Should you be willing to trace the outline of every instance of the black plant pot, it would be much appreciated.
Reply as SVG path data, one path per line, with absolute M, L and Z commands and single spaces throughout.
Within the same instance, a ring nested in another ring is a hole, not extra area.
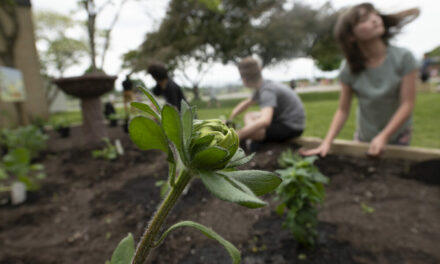
M 112 127 L 116 127 L 118 124 L 118 120 L 116 119 L 110 119 L 109 126 Z
M 123 130 L 125 133 L 129 133 L 128 126 L 129 126 L 129 122 L 127 121 L 125 121 L 122 126 Z
M 8 147 L 5 145 L 0 145 L 0 157 L 6 155 L 8 152 Z
M 60 127 L 62 128 L 58 128 L 57 131 L 61 138 L 66 138 L 70 136 L 70 127 Z

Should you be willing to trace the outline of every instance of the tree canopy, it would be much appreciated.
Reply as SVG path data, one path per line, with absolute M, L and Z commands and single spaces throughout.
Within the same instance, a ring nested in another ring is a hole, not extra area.
M 285 0 L 224 0 L 220 1 L 208 0 L 171 0 L 167 13 L 158 30 L 148 34 L 139 49 L 128 52 L 124 57 L 124 66 L 136 71 L 145 70 L 150 61 L 160 61 L 166 63 L 170 69 L 183 67 L 182 61 L 188 61 L 189 57 L 201 63 L 216 61 L 224 63 L 235 62 L 240 58 L 254 54 L 260 57 L 264 66 L 301 56 L 312 56 L 323 70 L 329 70 L 338 67 L 341 56 L 332 35 L 332 28 L 338 13 L 327 3 L 321 7 L 315 8 L 301 2 L 295 2 L 291 8 L 287 9 L 283 8 Z

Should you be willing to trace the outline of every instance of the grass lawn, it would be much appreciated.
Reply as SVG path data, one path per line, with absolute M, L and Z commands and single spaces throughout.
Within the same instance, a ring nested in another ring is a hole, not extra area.
M 411 146 L 431 148 L 440 148 L 440 93 L 427 93 L 419 92 L 417 96 L 415 109 L 413 116 L 413 136 Z M 338 104 L 339 92 L 324 92 L 322 93 L 311 93 L 299 94 L 305 105 L 307 118 L 306 123 L 306 130 L 303 136 L 324 138 Z M 198 103 L 198 119 L 223 118 L 228 117 L 234 105 L 241 100 L 233 99 L 221 101 L 222 108 L 207 108 L 205 103 Z M 353 100 L 351 109 L 351 113 L 344 127 L 337 138 L 352 140 L 355 129 L 355 113 L 357 105 L 357 101 Z M 73 123 L 81 123 L 81 116 L 79 112 L 67 112 L 65 113 L 58 113 L 51 116 L 51 121 L 61 118 L 65 118 Z M 240 127 L 242 124 L 242 115 L 236 120 Z M 117 109 L 117 111 L 122 117 L 123 109 Z M 257 110 L 257 106 L 250 109 Z

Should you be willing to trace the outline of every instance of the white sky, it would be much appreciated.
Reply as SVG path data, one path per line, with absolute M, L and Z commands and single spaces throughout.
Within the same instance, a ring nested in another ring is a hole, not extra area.
M 121 70 L 122 54 L 137 47 L 143 42 L 145 34 L 155 30 L 160 24 L 161 19 L 165 16 L 168 0 L 146 0 L 135 1 L 131 0 L 125 5 L 119 19 L 112 33 L 111 47 L 108 52 L 104 69 L 109 74 L 118 75 L 117 89 L 121 89 L 120 84 L 127 72 Z M 370 0 L 378 9 L 385 13 L 398 11 L 406 8 L 417 7 L 421 8 L 421 16 L 403 29 L 402 33 L 395 38 L 393 44 L 410 49 L 419 60 L 424 53 L 440 45 L 440 35 L 438 29 L 440 22 L 440 0 Z M 263 73 L 265 77 L 279 81 L 285 81 L 295 78 L 310 78 L 323 75 L 319 70 L 313 66 L 313 62 L 309 59 L 304 58 L 287 62 L 265 69 Z M 227 65 L 215 64 L 210 70 L 202 81 L 202 85 L 217 86 L 222 86 L 229 83 L 239 83 L 239 75 L 235 65 Z M 77 0 L 31 0 L 33 10 L 50 10 L 65 14 L 69 14 L 78 18 L 85 19 L 85 11 L 77 12 L 72 15 L 70 11 L 78 9 Z M 113 17 L 116 6 L 106 8 L 104 12 L 98 16 L 97 27 L 107 28 Z M 73 67 L 66 72 L 65 76 L 81 75 L 90 63 L 86 59 L 81 66 Z M 330 0 L 334 7 L 338 8 L 363 2 L 358 0 Z M 152 78 L 140 73 L 134 76 L 144 80 L 148 86 L 154 85 Z M 323 4 L 325 0 L 302 0 L 313 5 Z M 179 78 L 180 74 L 176 71 L 176 78 L 179 83 L 185 84 L 183 80 Z M 196 69 L 191 69 L 187 72 L 190 76 L 196 74 Z M 82 34 L 85 38 L 85 28 L 84 31 L 75 31 L 74 34 Z M 96 0 L 99 6 L 104 0 Z M 331 73 L 327 76 L 333 76 L 337 73 Z

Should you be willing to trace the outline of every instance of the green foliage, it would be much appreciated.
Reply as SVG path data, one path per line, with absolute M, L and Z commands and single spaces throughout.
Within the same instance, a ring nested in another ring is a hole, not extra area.
M 25 148 L 16 148 L 9 151 L 3 158 L 1 162 L 0 171 L 0 180 L 6 180 L 10 177 L 16 178 L 12 181 L 18 181 L 22 182 L 26 185 L 26 189 L 30 191 L 38 190 L 40 187 L 38 181 L 45 178 L 44 167 L 42 164 L 31 164 L 31 158 L 30 151 Z
M 108 138 L 103 138 L 103 142 L 104 141 L 106 145 L 103 149 L 97 150 L 93 150 L 92 152 L 92 156 L 94 159 L 101 158 L 109 160 L 113 160 L 117 158 L 118 156 L 118 152 L 116 146 L 112 144 Z
M 432 50 L 428 52 L 428 56 L 431 57 L 440 57 L 440 46 L 438 46 Z
M 297 241 L 306 247 L 313 246 L 317 233 L 317 206 L 323 202 L 325 194 L 324 185 L 328 183 L 328 178 L 321 174 L 318 169 L 313 164 L 317 157 L 310 157 L 302 158 L 296 155 L 294 156 L 290 150 L 282 153 L 279 159 L 279 164 L 286 169 L 277 170 L 283 181 L 276 190 L 277 198 L 280 202 L 276 210 L 279 215 L 285 215 L 286 218 L 282 227 L 289 229 Z
M 36 26 L 36 37 L 38 42 L 45 42 L 46 45 L 37 45 L 39 48 L 39 56 L 44 70 L 50 68 L 57 71 L 58 75 L 62 76 L 67 69 L 79 63 L 81 59 L 87 54 L 88 50 L 87 44 L 85 40 L 71 38 L 65 35 L 65 31 L 73 28 L 80 23 L 72 19 L 71 17 L 51 11 L 40 11 L 35 13 L 34 18 L 34 23 Z M 48 47 L 43 50 L 42 47 Z
M 54 119 L 52 122 L 52 127 L 56 130 L 58 130 L 62 128 L 65 128 L 70 126 L 70 123 L 68 119 Z
M 147 65 L 153 61 L 161 61 L 167 64 L 170 68 L 184 70 L 186 66 L 185 62 L 192 60 L 199 64 L 201 70 L 203 64 L 208 65 L 214 61 L 219 61 L 223 63 L 234 62 L 243 57 L 255 54 L 261 58 L 264 66 L 277 63 L 281 61 L 303 56 L 312 56 L 323 69 L 334 68 L 341 58 L 340 53 L 331 35 L 332 28 L 336 20 L 337 13 L 328 2 L 319 8 L 296 0 L 290 9 L 284 8 L 285 0 L 250 0 L 244 1 L 222 0 L 220 5 L 217 0 L 198 0 L 190 1 L 172 0 L 169 5 L 168 12 L 157 31 L 149 33 L 138 50 L 130 51 L 124 55 L 124 65 L 136 71 L 145 69 Z
M 177 228 L 182 227 L 192 227 L 199 230 L 200 231 L 206 236 L 211 239 L 215 240 L 225 247 L 232 259 L 232 263 L 234 264 L 238 264 L 241 262 L 241 258 L 240 253 L 237 248 L 214 231 L 213 230 L 195 222 L 191 221 L 182 221 L 168 228 L 161 237 L 156 244 L 156 246 L 160 244 L 171 231 Z
M 131 233 L 129 233 L 124 239 L 120 241 L 120 242 L 113 253 L 112 256 L 110 264 L 130 264 L 131 262 L 132 257 L 134 253 L 135 248 L 134 247 L 134 241 L 133 237 Z
M 189 226 L 196 228 L 209 237 L 216 240 L 226 248 L 234 263 L 240 263 L 240 253 L 233 245 L 211 230 L 199 224 L 188 221 L 179 223 L 169 228 L 162 236 L 158 242 L 154 243 L 156 235 L 167 214 L 163 215 L 163 208 L 171 208 L 177 200 L 173 197 L 178 197 L 192 178 L 199 176 L 208 190 L 215 196 L 223 200 L 233 202 L 251 208 L 263 207 L 266 203 L 257 197 L 273 191 L 280 184 L 281 180 L 275 173 L 253 170 L 245 170 L 239 171 L 237 167 L 244 164 L 250 160 L 252 156 L 246 157 L 244 151 L 239 148 L 239 140 L 236 132 L 217 119 L 205 120 L 194 120 L 195 110 L 182 100 L 181 113 L 170 105 L 160 106 L 154 96 L 146 89 L 139 87 L 150 100 L 153 105 L 133 102 L 132 106 L 142 111 L 145 116 L 138 116 L 132 119 L 129 126 L 129 132 L 132 140 L 141 150 L 159 149 L 167 155 L 170 170 L 168 182 L 156 182 L 156 186 L 160 186 L 162 194 L 167 193 L 165 200 L 151 222 L 151 224 L 139 245 L 139 254 L 135 255 L 133 263 L 143 263 L 146 257 L 143 252 L 148 252 L 149 248 L 157 246 L 166 236 L 169 232 L 178 227 Z M 174 174 L 179 170 L 179 176 Z
M 23 148 L 28 150 L 31 158 L 37 157 L 38 153 L 42 151 L 46 148 L 46 143 L 48 136 L 44 134 L 41 130 L 34 126 L 26 126 L 13 129 L 4 129 L 0 130 L 0 146 L 4 146 L 9 151 L 18 148 Z

